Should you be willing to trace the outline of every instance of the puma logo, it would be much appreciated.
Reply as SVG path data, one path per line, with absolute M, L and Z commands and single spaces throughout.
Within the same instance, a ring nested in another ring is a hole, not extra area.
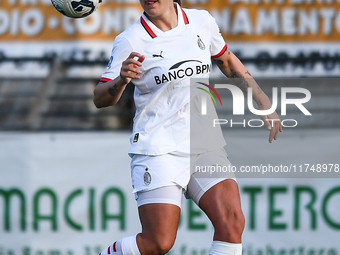
M 163 51 L 161 51 L 160 54 L 154 54 L 152 55 L 154 59 L 156 57 L 164 58 L 162 55 Z

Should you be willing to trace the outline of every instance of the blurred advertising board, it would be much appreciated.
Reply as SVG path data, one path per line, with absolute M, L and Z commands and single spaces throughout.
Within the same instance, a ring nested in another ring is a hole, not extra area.
M 340 6 L 338 0 L 199 0 L 188 0 L 183 2 L 183 7 L 206 9 L 214 16 L 230 49 L 243 59 L 254 76 L 340 76 L 340 54 L 339 50 L 340 36 Z M 35 57 L 50 56 L 55 53 L 61 55 L 66 59 L 74 59 L 78 61 L 96 61 L 109 59 L 113 41 L 116 35 L 140 18 L 142 10 L 137 0 L 120 1 L 104 1 L 96 12 L 86 19 L 71 19 L 63 16 L 56 11 L 49 0 L 1 0 L 0 5 L 0 59 L 19 57 Z M 9 74 L 5 70 L 9 68 L 8 62 L 1 61 L 0 74 Z M 100 75 L 99 71 L 93 75 Z M 249 62 L 249 58 L 255 60 Z M 212 74 L 218 76 L 217 72 Z

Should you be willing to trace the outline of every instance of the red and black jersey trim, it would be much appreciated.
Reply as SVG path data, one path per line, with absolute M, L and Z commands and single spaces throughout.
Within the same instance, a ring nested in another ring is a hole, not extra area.
M 156 38 L 157 37 L 156 35 L 148 25 L 144 19 L 143 18 L 142 16 L 140 19 L 142 25 L 147 32 L 152 38 Z
M 183 18 L 185 25 L 189 24 L 189 22 L 188 18 L 186 14 L 182 8 L 181 6 L 180 8 L 182 12 Z
M 213 56 L 210 57 L 212 58 L 216 58 L 222 56 L 224 54 L 228 47 L 227 48 L 227 44 L 225 44 L 225 45 L 221 51 L 217 54 Z
M 140 19 L 142 25 L 146 31 L 152 38 L 156 38 L 157 36 L 152 30 L 142 16 Z M 182 8 L 183 7 L 179 7 L 181 8 L 181 13 L 182 11 L 183 18 L 185 25 L 189 24 L 189 22 L 188 18 L 186 14 Z

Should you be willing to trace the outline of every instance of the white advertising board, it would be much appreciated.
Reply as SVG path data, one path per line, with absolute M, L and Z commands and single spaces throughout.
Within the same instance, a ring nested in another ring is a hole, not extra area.
M 123 132 L 111 133 L 0 133 L 0 255 L 95 255 L 117 239 L 135 234 L 141 230 L 131 186 L 128 151 L 129 145 L 129 133 Z M 340 179 L 314 178 L 297 179 L 299 178 L 275 179 L 261 178 L 245 179 L 239 178 L 239 184 L 243 209 L 246 219 L 246 225 L 243 237 L 243 255 L 340 255 Z M 228 140 L 229 156 L 236 165 L 249 165 L 268 162 L 274 164 L 276 157 L 281 164 L 296 162 L 297 151 L 304 150 L 306 153 L 299 157 L 300 162 L 335 164 L 334 172 L 339 170 L 338 150 L 334 151 L 340 140 L 339 132 L 321 132 L 299 130 L 295 135 L 281 136 L 275 144 L 267 144 L 267 133 L 251 139 L 244 132 L 230 132 Z M 176 242 L 170 254 L 177 255 L 207 255 L 211 243 L 213 231 L 209 221 L 191 201 L 183 199 L 182 217 Z M 261 146 L 260 150 L 248 146 L 250 139 L 253 146 Z M 309 148 L 321 140 L 320 147 Z

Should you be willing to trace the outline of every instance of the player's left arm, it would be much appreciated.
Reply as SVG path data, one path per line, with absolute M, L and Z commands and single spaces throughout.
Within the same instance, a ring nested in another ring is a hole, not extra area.
M 237 86 L 245 93 L 247 93 L 248 87 L 252 87 L 253 98 L 257 104 L 260 110 L 266 110 L 271 108 L 271 103 L 267 95 L 262 91 L 260 87 L 239 59 L 228 49 L 222 55 L 212 59 L 217 65 L 224 75 L 234 80 Z M 261 116 L 261 118 L 265 123 L 268 130 L 270 130 L 269 141 L 271 143 L 273 139 L 276 140 L 279 131 L 282 132 L 282 127 L 280 119 L 277 113 L 275 111 L 271 114 Z

